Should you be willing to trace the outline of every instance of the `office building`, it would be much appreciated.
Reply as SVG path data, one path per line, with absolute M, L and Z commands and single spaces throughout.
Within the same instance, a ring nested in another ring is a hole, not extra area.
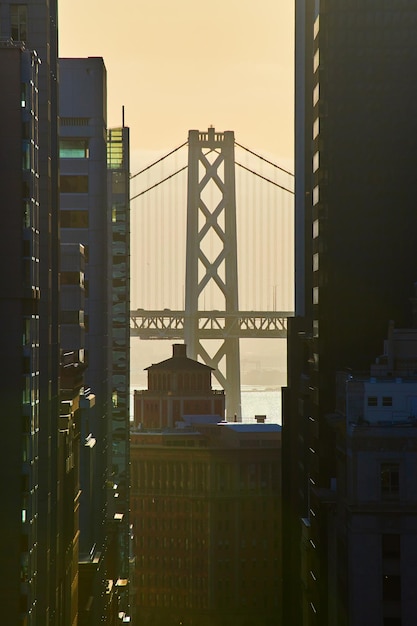
M 129 477 L 129 160 L 129 132 L 127 128 L 107 130 L 107 106 L 106 71 L 102 57 L 60 59 L 60 149 L 61 239 L 63 244 L 81 244 L 85 260 L 85 310 L 80 331 L 85 334 L 85 393 L 81 403 L 80 510 L 80 561 L 79 608 L 80 624 L 94 624 L 101 619 L 113 624 L 120 613 L 129 616 L 129 513 L 128 509 Z
M 371 367 L 368 375 L 345 372 L 338 373 L 336 411 L 327 418 L 336 435 L 336 477 L 337 485 L 333 523 L 329 525 L 329 541 L 335 544 L 329 560 L 333 583 L 332 604 L 333 623 L 363 625 L 371 623 L 395 625 L 412 625 L 417 613 L 417 602 L 414 591 L 417 581 L 414 556 L 417 546 L 417 493 L 415 487 L 417 467 L 417 331 L 413 329 L 395 329 L 391 323 L 383 353 Z
M 366 368 L 377 352 L 389 319 L 404 327 L 411 326 L 411 299 L 416 278 L 417 250 L 414 243 L 417 219 L 413 189 L 414 171 L 413 162 L 417 132 L 413 106 L 417 84 L 412 78 L 417 60 L 415 33 L 417 6 L 411 0 L 396 4 L 374 0 L 359 3 L 353 0 L 299 0 L 296 5 L 296 317 L 289 326 L 288 386 L 283 397 L 283 461 L 287 479 L 284 486 L 284 532 L 289 538 L 285 544 L 284 569 L 288 574 L 284 587 L 284 598 L 287 602 L 283 622 L 309 624 L 334 624 L 330 600 L 332 576 L 328 568 L 331 549 L 327 541 L 330 511 L 334 500 L 336 469 L 334 433 L 327 423 L 325 415 L 334 411 L 336 370 L 345 367 Z M 312 554 L 307 586 L 301 583 L 300 543 L 303 538 Z M 296 601 L 303 595 L 305 602 Z
M 124 124 L 124 120 L 121 128 L 107 129 L 108 205 L 110 209 L 111 225 L 109 236 L 110 249 L 108 257 L 111 282 L 109 310 L 111 314 L 111 327 L 110 331 L 111 345 L 111 421 L 109 425 L 108 465 L 110 470 L 108 485 L 108 527 L 110 535 L 109 558 L 110 577 L 119 584 L 119 608 L 125 620 L 129 616 L 129 593 L 133 593 L 127 582 L 130 578 L 129 541 L 130 531 L 129 526 L 130 448 L 130 335 L 130 264 L 129 147 L 129 130 Z
M 24 4 L 2 2 L 0 8 L 1 70 L 1 109 L 2 141 L 0 194 L 4 220 L 2 239 L 2 351 L 4 358 L 0 377 L 8 432 L 2 458 L 2 473 L 7 478 L 8 504 L 3 519 L 2 539 L 1 604 L 3 613 L 11 624 L 55 624 L 62 614 L 57 573 L 58 528 L 56 515 L 58 500 L 57 466 L 59 443 L 59 393 L 58 296 L 59 264 L 57 124 L 57 2 L 37 2 L 30 0 Z
M 174 357 L 148 368 L 149 391 L 135 398 L 137 405 L 144 402 L 131 433 L 131 458 L 132 470 L 131 507 L 136 549 L 136 612 L 138 623 L 159 625 L 180 624 L 220 625 L 232 623 L 238 625 L 280 625 L 281 548 L 280 467 L 281 427 L 276 424 L 258 423 L 248 424 L 220 421 L 217 414 L 199 413 L 198 395 L 203 403 L 208 401 L 204 378 L 211 380 L 211 368 L 185 357 L 185 346 L 174 344 Z M 180 402 L 179 413 L 173 423 L 165 422 L 173 385 L 174 402 Z M 183 414 L 188 402 L 194 402 L 196 414 Z M 156 412 L 161 415 L 161 422 L 154 424 Z M 224 397 L 213 396 L 224 407 Z M 177 385 L 182 380 L 181 390 Z
M 2 516 L 1 539 L 3 544 L 1 575 L 2 586 L 1 597 L 3 606 L 7 608 L 17 624 L 21 614 L 33 613 L 38 591 L 37 571 L 38 545 L 37 529 L 39 482 L 39 347 L 40 339 L 39 316 L 39 198 L 37 180 L 38 175 L 38 62 L 37 55 L 25 49 L 23 44 L 1 43 L 0 52 L 0 87 L 3 94 L 1 99 L 0 122 L 3 140 L 1 144 L 1 200 L 4 222 L 1 250 L 2 272 L 1 340 L 3 359 L 1 382 L 4 411 L 10 417 L 4 422 L 6 446 L 1 461 L 2 473 L 10 495 L 7 504 L 7 514 Z M 21 581 L 25 588 L 22 593 Z
M 80 426 L 81 434 L 80 567 L 80 623 L 87 623 L 87 612 L 91 619 L 100 619 L 107 611 L 105 591 L 107 577 L 105 560 L 106 546 L 106 481 L 107 459 L 107 421 L 110 408 L 109 387 L 107 264 L 108 221 L 107 217 L 106 112 L 106 73 L 102 58 L 88 59 L 60 59 L 60 133 L 59 138 L 61 238 L 62 244 L 81 244 L 84 250 L 85 264 L 84 284 L 85 298 L 84 326 L 85 330 L 85 384 L 96 398 L 89 412 L 89 420 L 83 420 Z M 93 608 L 87 605 L 93 597 Z

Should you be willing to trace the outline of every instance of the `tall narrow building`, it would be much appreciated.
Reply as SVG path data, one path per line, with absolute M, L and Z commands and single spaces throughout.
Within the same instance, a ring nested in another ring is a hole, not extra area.
M 107 200 L 111 218 L 111 227 L 109 235 L 109 275 L 111 282 L 109 309 L 111 316 L 110 340 L 111 344 L 111 412 L 109 418 L 109 431 L 108 460 L 109 470 L 108 493 L 108 524 L 110 535 L 110 575 L 119 583 L 119 609 L 124 618 L 130 614 L 129 585 L 129 548 L 130 526 L 129 514 L 130 474 L 130 328 L 130 209 L 129 128 L 125 127 L 123 118 L 123 125 L 119 128 L 107 129 L 107 184 L 108 196 Z
M 0 380 L 5 418 L 3 426 L 6 445 L 1 457 L 1 469 L 9 495 L 6 512 L 2 517 L 0 538 L 2 543 L 1 576 L 1 604 L 13 615 L 32 613 L 38 594 L 37 564 L 38 556 L 38 536 L 36 530 L 39 502 L 39 351 L 40 335 L 39 312 L 39 253 L 34 252 L 38 245 L 39 228 L 38 161 L 38 59 L 35 53 L 25 50 L 23 45 L 10 43 L 0 45 L 0 88 L 2 93 L 0 113 L 0 127 L 3 139 L 0 150 L 1 167 L 0 172 L 1 202 L 4 224 L 1 240 L 1 343 L 3 356 Z
M 81 244 L 85 259 L 85 311 L 82 324 L 85 335 L 85 396 L 81 404 L 80 507 L 80 556 L 79 615 L 80 625 L 92 625 L 102 621 L 111 624 L 118 614 L 129 615 L 129 332 L 129 129 L 124 128 L 107 130 L 107 104 L 106 69 L 102 57 L 60 59 L 60 159 L 61 237 L 63 244 Z
M 377 354 L 389 320 L 400 326 L 409 326 L 411 321 L 410 301 L 417 275 L 417 249 L 415 245 L 417 226 L 414 192 L 414 157 L 417 140 L 417 121 L 413 112 L 417 83 L 413 78 L 417 61 L 416 37 L 417 5 L 411 0 L 393 4 L 380 0 L 360 2 L 353 0 L 298 0 L 296 6 L 296 317 L 290 325 L 289 340 L 288 387 L 284 393 L 283 460 L 288 480 L 284 481 L 284 532 L 289 536 L 284 545 L 284 572 L 288 573 L 284 588 L 284 600 L 288 600 L 283 622 L 306 624 L 335 624 L 332 579 L 328 566 L 330 550 L 327 531 L 336 484 L 333 432 L 327 425 L 326 415 L 335 408 L 335 372 L 342 367 L 364 368 Z
M 2 134 L 0 200 L 4 221 L 2 232 L 2 306 L 1 341 L 3 357 L 0 378 L 8 432 L 1 462 L 2 474 L 9 477 L 7 490 L 11 495 L 6 514 L 2 516 L 7 531 L 0 533 L 4 558 L 1 564 L 1 610 L 11 624 L 56 624 L 60 602 L 56 578 L 58 534 L 55 511 L 58 497 L 57 466 L 58 453 L 59 373 L 58 317 L 59 313 L 59 238 L 57 132 L 58 83 L 57 78 L 57 2 L 28 0 L 25 4 L 6 1 L 0 3 L 1 61 L 0 65 Z
M 106 531 L 107 426 L 108 413 L 110 409 L 109 360 L 108 278 L 107 255 L 108 236 L 106 131 L 107 119 L 106 71 L 102 57 L 84 59 L 60 59 L 60 185 L 61 237 L 63 244 L 82 244 L 85 256 L 85 312 L 84 316 L 85 338 L 85 383 L 95 397 L 94 406 L 82 415 L 81 430 L 80 484 L 81 488 L 80 517 L 80 618 L 82 624 L 101 619 L 106 615 L 106 583 L 107 578 L 105 558 L 107 548 Z

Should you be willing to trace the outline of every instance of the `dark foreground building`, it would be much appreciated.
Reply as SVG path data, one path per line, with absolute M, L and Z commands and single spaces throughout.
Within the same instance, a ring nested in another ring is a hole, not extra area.
M 417 270 L 414 154 L 417 142 L 417 120 L 413 112 L 417 83 L 414 78 L 417 59 L 417 4 L 411 0 L 393 4 L 380 0 L 355 1 L 351 0 L 296 1 L 296 315 L 289 328 L 288 353 L 288 384 L 283 401 L 284 523 L 285 624 L 338 624 L 334 612 L 332 576 L 328 563 L 336 547 L 328 542 L 328 525 L 333 505 L 336 486 L 336 468 L 334 432 L 328 425 L 325 415 L 334 411 L 336 370 L 346 367 L 365 369 L 378 353 L 389 319 L 404 327 L 411 326 L 411 299 Z M 308 570 L 302 580 L 300 544 L 311 552 Z M 386 615 L 377 624 L 392 624 Z
M 336 482 L 337 486 L 334 510 L 329 518 L 328 541 L 338 549 L 330 551 L 329 566 L 332 584 L 332 610 L 334 622 L 343 625 L 365 626 L 372 623 L 394 626 L 414 624 L 417 611 L 415 554 L 417 549 L 417 493 L 416 486 L 417 464 L 417 329 L 396 329 L 390 324 L 383 351 L 367 373 L 339 372 L 337 378 L 337 396 L 336 411 L 326 419 L 336 435 Z
M 58 297 L 59 263 L 57 123 L 57 3 L 31 0 L 23 4 L 0 2 L 0 82 L 1 100 L 0 203 L 3 225 L 1 239 L 1 352 L 3 357 L 0 374 L 4 428 L 4 442 L 0 468 L 7 490 L 7 504 L 2 516 L 1 532 L 0 601 L 2 614 L 10 624 L 52 624 L 62 617 L 62 604 L 57 574 L 59 533 L 56 512 L 59 498 L 57 472 L 59 437 L 58 433 L 59 393 Z

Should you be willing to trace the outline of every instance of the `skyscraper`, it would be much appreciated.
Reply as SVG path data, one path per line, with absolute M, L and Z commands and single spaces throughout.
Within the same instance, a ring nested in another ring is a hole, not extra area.
M 107 130 L 107 76 L 102 57 L 60 59 L 60 135 L 59 140 L 61 175 L 61 236 L 63 244 L 81 244 L 85 255 L 85 312 L 82 325 L 85 331 L 85 382 L 88 389 L 81 415 L 80 522 L 80 624 L 94 624 L 100 620 L 112 621 L 119 612 L 127 616 L 129 612 L 128 582 L 129 576 L 129 400 L 129 133 L 127 128 Z
M 129 572 L 129 549 L 130 523 L 129 519 L 130 467 L 130 333 L 129 325 L 130 313 L 130 229 L 129 128 L 125 127 L 123 118 L 122 127 L 107 130 L 107 185 L 108 195 L 107 200 L 111 218 L 108 259 L 111 282 L 109 309 L 111 316 L 110 338 L 111 342 L 111 413 L 109 417 L 109 439 L 108 524 L 111 535 L 111 560 L 112 576 L 119 581 L 119 608 L 127 617 L 129 613 L 129 594 L 133 591 L 126 583 L 130 577 Z
M 288 388 L 284 393 L 283 457 L 288 479 L 284 485 L 285 509 L 284 529 L 292 538 L 285 544 L 288 575 L 283 595 L 288 601 L 284 622 L 325 625 L 330 622 L 327 522 L 331 509 L 335 484 L 335 463 L 332 431 L 327 427 L 326 414 L 335 408 L 335 370 L 345 367 L 365 368 L 378 352 L 388 321 L 393 318 L 398 326 L 411 326 L 411 299 L 417 272 L 417 250 L 414 242 L 417 228 L 413 182 L 415 176 L 413 162 L 417 137 L 417 122 L 413 113 L 417 84 L 413 77 L 417 59 L 416 39 L 417 7 L 411 0 L 396 4 L 378 0 L 359 2 L 352 0 L 300 0 L 296 6 L 296 317 L 290 325 L 289 340 Z M 299 546 L 303 537 L 308 548 L 307 572 L 302 584 Z M 296 602 L 303 588 L 303 603 Z
M 10 477 L 9 492 L 13 494 L 7 514 L 8 532 L 0 534 L 5 546 L 2 552 L 10 557 L 2 561 L 2 608 L 11 623 L 49 624 L 55 620 L 60 600 L 56 586 L 57 530 L 55 514 L 58 495 L 57 477 L 59 394 L 58 296 L 59 266 L 57 119 L 57 3 L 28 1 L 22 4 L 2 2 L 0 6 L 0 36 L 4 43 L 1 52 L 2 107 L 1 206 L 5 210 L 2 249 L 9 252 L 2 261 L 2 273 L 5 282 L 2 291 L 2 353 L 9 356 L 2 361 L 0 380 L 7 407 L 8 437 L 2 457 L 2 470 Z
M 2 165 L 0 173 L 2 216 L 4 220 L 1 248 L 1 294 L 1 343 L 3 355 L 8 355 L 7 359 L 2 360 L 1 383 L 5 420 L 5 439 L 7 446 L 2 455 L 1 469 L 10 494 L 7 513 L 1 520 L 1 540 L 4 544 L 1 574 L 2 605 L 14 612 L 31 613 L 37 594 L 36 567 L 30 565 L 36 564 L 38 552 L 35 521 L 38 515 L 39 463 L 39 343 L 40 339 L 39 318 L 39 256 L 34 252 L 39 232 L 38 212 L 39 200 L 37 181 L 38 174 L 38 99 L 37 95 L 38 61 L 36 54 L 10 42 L 0 47 L 0 87 L 3 94 L 0 112 L 0 126 L 3 138 L 0 156 Z M 21 579 L 28 593 L 21 594 L 20 587 Z

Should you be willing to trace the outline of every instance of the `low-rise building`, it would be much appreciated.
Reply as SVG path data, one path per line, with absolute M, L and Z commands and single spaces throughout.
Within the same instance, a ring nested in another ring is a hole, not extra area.
M 151 428 L 172 428 L 177 421 L 181 421 L 184 415 L 216 415 L 220 421 L 225 416 L 225 396 L 223 390 L 212 390 L 211 379 L 212 368 L 186 356 L 186 344 L 174 344 L 172 357 L 147 368 L 148 376 L 148 390 L 135 390 L 134 397 L 134 422 L 136 427 Z

